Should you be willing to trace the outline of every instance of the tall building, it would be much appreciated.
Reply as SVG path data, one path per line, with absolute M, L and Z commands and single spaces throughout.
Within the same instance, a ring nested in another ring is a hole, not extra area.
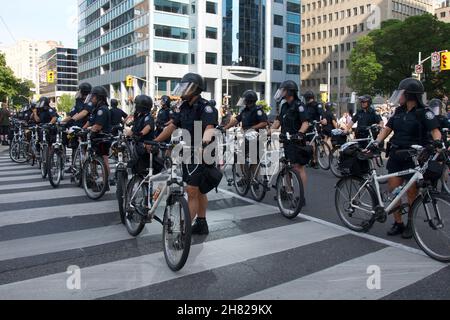
M 350 102 L 353 90 L 348 86 L 349 76 L 348 66 L 350 54 L 360 37 L 367 34 L 371 29 L 379 27 L 381 21 L 392 19 L 398 19 L 402 20 L 410 16 L 434 12 L 433 0 L 345 0 L 303 0 L 302 5 L 302 55 L 301 78 L 302 90 L 311 90 L 319 94 L 321 84 L 328 84 L 328 64 L 331 63 L 331 101 L 343 104 Z
M 41 56 L 39 64 L 39 84 L 37 92 L 40 96 L 46 96 L 53 99 L 53 101 L 65 94 L 75 95 L 78 90 L 78 60 L 77 49 L 58 47 L 53 49 Z M 47 73 L 52 70 L 55 74 L 55 78 L 53 83 L 48 83 Z
M 300 82 L 300 0 L 215 0 L 207 1 L 179 0 L 173 1 L 161 0 L 79 0 L 80 14 L 79 45 L 79 81 L 87 81 L 95 85 L 103 85 L 109 88 L 112 96 L 126 102 L 128 98 L 146 92 L 155 97 L 170 94 L 182 76 L 189 72 L 199 73 L 206 79 L 207 87 L 204 97 L 208 99 L 213 98 L 220 102 L 226 96 L 232 96 L 231 105 L 235 102 L 244 90 L 253 89 L 259 93 L 261 99 L 271 100 L 274 91 L 280 82 L 290 79 Z M 127 75 L 132 75 L 136 77 L 133 88 L 126 88 L 125 81 Z
M 437 18 L 441 21 L 448 23 L 450 23 L 450 0 L 446 0 L 441 3 L 439 7 L 435 10 L 435 14 Z
M 5 55 L 7 64 L 13 71 L 16 77 L 24 80 L 26 79 L 32 81 L 37 88 L 39 82 L 38 67 L 39 60 L 42 55 L 59 45 L 59 43 L 55 41 L 43 41 L 21 40 L 14 44 L 6 47 L 2 50 Z

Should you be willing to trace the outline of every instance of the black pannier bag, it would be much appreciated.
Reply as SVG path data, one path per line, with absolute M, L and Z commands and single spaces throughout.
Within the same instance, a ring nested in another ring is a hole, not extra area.
M 429 181 L 434 184 L 437 183 L 442 176 L 444 171 L 444 165 L 437 161 L 435 161 L 431 160 L 433 161 L 429 161 L 427 169 L 424 174 L 424 179 L 425 181 Z
M 360 177 L 370 173 L 370 165 L 369 160 L 365 157 L 358 144 L 354 144 L 347 147 L 343 150 L 342 149 L 340 153 L 339 164 L 339 169 L 343 175 L 347 175 L 358 176 Z

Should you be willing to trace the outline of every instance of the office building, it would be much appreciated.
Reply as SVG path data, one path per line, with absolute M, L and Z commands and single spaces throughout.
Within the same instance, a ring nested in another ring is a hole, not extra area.
M 79 81 L 87 81 L 95 85 L 104 85 L 110 90 L 111 96 L 119 99 L 124 104 L 139 93 L 148 93 L 154 97 L 170 94 L 182 76 L 189 72 L 199 73 L 206 79 L 207 89 L 203 96 L 207 99 L 215 99 L 220 102 L 227 95 L 232 97 L 230 103 L 236 102 L 240 94 L 247 89 L 255 89 L 261 98 L 270 100 L 278 84 L 288 78 L 300 82 L 300 0 L 219 0 L 203 1 L 181 0 L 172 1 L 162 0 L 80 0 L 79 59 Z M 127 88 L 125 81 L 127 74 L 136 77 L 132 88 Z
M 437 18 L 441 21 L 448 23 L 450 23 L 450 0 L 445 0 L 447 1 L 443 1 L 435 11 L 435 14 Z

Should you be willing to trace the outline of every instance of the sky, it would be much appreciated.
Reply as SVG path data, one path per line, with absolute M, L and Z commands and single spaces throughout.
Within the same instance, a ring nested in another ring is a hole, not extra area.
M 6 46 L 15 42 L 13 37 L 17 40 L 23 39 L 40 40 L 50 40 L 61 41 L 65 47 L 77 47 L 77 0 L 0 0 L 0 46 Z M 1 18 L 3 19 L 14 37 L 11 36 Z

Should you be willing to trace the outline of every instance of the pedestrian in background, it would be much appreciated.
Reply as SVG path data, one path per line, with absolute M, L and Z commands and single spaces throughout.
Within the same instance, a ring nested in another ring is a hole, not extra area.
M 1 144 L 4 146 L 9 144 L 8 142 L 8 138 L 10 122 L 10 118 L 11 114 L 6 104 L 2 104 L 2 107 L 0 111 L 0 136 Z

